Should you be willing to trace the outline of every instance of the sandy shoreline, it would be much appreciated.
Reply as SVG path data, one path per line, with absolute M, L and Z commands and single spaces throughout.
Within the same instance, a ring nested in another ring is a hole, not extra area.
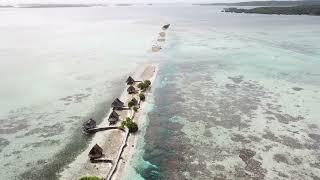
M 84 176 L 96 176 L 106 178 L 114 165 L 110 163 L 92 163 L 89 161 L 88 154 L 92 147 L 96 144 L 102 147 L 105 158 L 111 160 L 115 163 L 118 152 L 125 137 L 125 132 L 116 129 L 112 130 L 98 132 L 93 136 L 92 140 L 88 146 L 60 175 L 61 175 L 60 179 L 79 179 Z M 121 179 L 121 176 L 125 171 L 131 159 L 136 147 L 137 142 L 139 130 L 137 134 L 130 134 L 125 148 L 118 165 L 117 170 L 112 179 Z M 137 80 L 150 80 L 152 84 L 157 74 L 158 69 L 158 65 L 154 64 L 147 64 L 133 75 L 133 78 Z M 140 128 L 143 122 L 141 122 L 144 112 L 146 102 L 142 102 L 140 108 L 136 114 L 134 120 Z M 138 94 L 133 95 L 129 95 L 126 90 L 127 86 L 124 90 L 119 99 L 125 103 L 125 105 L 134 97 L 139 100 Z M 116 111 L 120 116 L 120 120 L 113 126 L 120 126 L 122 120 L 131 115 L 131 110 Z M 108 117 L 111 112 L 111 108 L 108 113 L 102 122 L 97 127 L 104 127 L 109 126 Z M 146 93 L 146 100 L 148 97 L 148 93 Z
M 139 136 L 139 132 L 136 134 L 131 134 L 128 139 L 127 146 L 122 156 L 122 158 L 118 165 L 118 170 L 116 174 L 114 175 L 113 179 L 120 180 L 121 180 L 123 175 L 125 174 L 128 169 L 134 153 L 136 150 L 138 140 Z M 148 79 L 152 82 L 150 83 L 153 84 L 155 79 L 158 72 L 158 65 L 150 65 L 145 68 L 145 69 L 140 78 L 144 79 Z M 144 122 L 142 120 L 144 119 L 146 106 L 148 105 L 147 102 L 143 102 L 145 103 L 142 103 L 138 112 L 136 113 L 134 121 L 138 124 L 139 127 L 143 127 L 142 126 Z M 146 96 L 147 100 L 148 96 Z

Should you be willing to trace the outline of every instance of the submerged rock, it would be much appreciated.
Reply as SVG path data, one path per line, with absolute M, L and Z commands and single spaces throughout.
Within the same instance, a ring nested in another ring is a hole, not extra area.
M 241 149 L 240 152 L 239 157 L 244 161 L 246 165 L 245 170 L 249 172 L 250 172 L 250 176 L 252 179 L 256 179 L 258 180 L 263 179 L 265 178 L 265 174 L 267 171 L 267 170 L 261 167 L 262 163 L 255 159 L 252 158 L 256 155 L 256 152 L 249 149 Z
M 249 149 L 244 149 L 240 150 L 240 152 L 239 157 L 245 162 L 254 156 L 255 156 L 256 152 L 253 151 Z
M 303 88 L 297 87 L 293 87 L 292 89 L 296 91 L 300 91 L 304 89 Z

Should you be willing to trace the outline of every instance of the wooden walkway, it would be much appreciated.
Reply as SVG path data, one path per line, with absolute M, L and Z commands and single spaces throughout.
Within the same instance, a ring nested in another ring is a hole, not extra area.
M 117 155 L 117 157 L 114 164 L 113 165 L 112 169 L 109 172 L 106 178 L 106 180 L 111 180 L 113 175 L 116 173 L 119 162 L 121 158 L 121 156 L 125 148 L 126 146 L 127 148 L 127 143 L 128 139 L 130 132 L 129 134 L 129 129 L 127 128 L 125 128 L 126 133 L 119 151 Z
M 114 164 L 113 165 L 112 168 L 107 175 L 106 180 L 111 180 L 113 175 L 116 173 L 119 162 L 121 158 L 122 154 L 124 150 L 127 145 L 127 143 L 129 136 L 129 129 L 125 127 L 123 128 L 116 126 L 109 126 L 105 127 L 93 128 L 86 131 L 86 132 L 92 134 L 90 133 L 95 133 L 101 131 L 109 130 L 113 130 L 115 129 L 120 130 L 124 132 L 125 132 L 125 136 L 123 140 L 122 144 L 119 150 L 115 161 L 113 163 L 112 160 L 94 160 L 96 161 L 91 163 L 105 162 Z M 130 111 L 132 112 L 131 117 L 132 118 L 134 118 L 135 114 L 135 112 L 134 111 Z M 140 102 L 139 103 L 140 105 Z
M 108 127 L 103 127 L 93 128 L 86 131 L 88 134 L 95 133 L 101 131 L 117 129 L 122 131 L 125 132 L 125 136 L 122 141 L 122 143 L 119 150 L 115 160 L 114 161 L 108 160 L 96 161 L 99 162 L 105 162 L 112 163 L 112 167 L 111 169 L 104 180 L 111 180 L 114 175 L 116 174 L 119 163 L 122 155 L 124 151 L 127 146 L 128 139 L 130 134 L 129 130 L 127 127 L 121 128 L 123 127 L 113 126 L 106 126 Z M 131 110 L 129 117 L 134 121 L 136 113 L 135 111 L 128 107 L 125 107 L 121 110 Z M 138 104 L 139 110 L 142 101 L 139 98 Z M 134 81 L 137 82 L 143 82 L 141 81 Z M 139 94 L 139 91 L 138 92 Z
M 106 127 L 102 127 L 90 129 L 86 131 L 87 133 L 91 134 L 92 133 L 96 133 L 96 132 L 108 130 L 117 129 L 125 132 L 125 130 L 123 128 L 115 126 L 108 126 Z

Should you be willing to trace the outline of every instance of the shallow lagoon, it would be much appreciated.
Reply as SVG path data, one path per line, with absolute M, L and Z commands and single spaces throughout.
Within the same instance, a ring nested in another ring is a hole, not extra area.
M 319 17 L 305 16 L 280 16 L 233 14 L 219 13 L 220 8 L 192 6 L 148 6 L 40 9 L 6 9 L 1 11 L 1 41 L 0 45 L 2 81 L 6 88 L 1 89 L 1 162 L 5 167 L 0 173 L 4 177 L 32 178 L 39 177 L 56 178 L 58 173 L 80 153 L 90 138 L 81 135 L 79 128 L 81 122 L 92 116 L 100 121 L 104 115 L 109 103 L 122 87 L 122 81 L 130 71 L 142 63 L 152 61 L 160 63 L 160 72 L 153 90 L 153 98 L 147 118 L 147 126 L 143 131 L 135 158 L 127 177 L 133 174 L 138 178 L 153 179 L 162 179 L 197 178 L 201 179 L 224 178 L 246 179 L 250 177 L 271 179 L 278 178 L 300 179 L 315 178 L 319 173 L 319 124 L 320 115 L 316 108 L 320 105 L 319 93 L 320 77 Z M 160 53 L 151 55 L 148 51 L 161 25 L 168 22 L 172 23 L 166 45 Z
M 281 179 L 317 179 L 320 172 L 318 162 L 320 157 L 319 150 L 319 121 L 320 115 L 316 108 L 320 105 L 319 90 L 320 80 L 318 70 L 320 66 L 319 57 L 318 31 L 319 23 L 313 20 L 308 16 L 281 16 L 218 14 L 205 8 L 201 17 L 180 21 L 172 27 L 168 47 L 163 50 L 163 61 L 154 92 L 154 106 L 148 115 L 149 122 L 144 141 L 141 145 L 143 152 L 136 161 L 132 163 L 138 173 L 137 178 L 154 179 Z

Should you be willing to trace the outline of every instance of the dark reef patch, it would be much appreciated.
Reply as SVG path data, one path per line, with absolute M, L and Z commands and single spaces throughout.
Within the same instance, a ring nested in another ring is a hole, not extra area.
M 241 149 L 240 152 L 239 156 L 246 165 L 245 168 L 245 170 L 251 172 L 250 177 L 257 180 L 264 179 L 265 175 L 265 174 L 267 171 L 261 167 L 262 163 L 252 158 L 256 155 L 256 152 L 249 149 Z
M 311 175 L 313 176 L 309 176 L 314 180 L 320 180 L 320 177 L 316 175 Z
M 302 162 L 301 158 L 296 157 L 292 159 L 294 160 L 293 161 L 298 165 L 302 164 Z
M 280 138 L 281 138 L 280 142 L 285 145 L 292 148 L 297 149 L 302 149 L 304 147 L 302 143 L 298 142 L 300 141 L 292 137 L 281 135 Z
M 318 129 L 318 125 L 314 124 L 310 124 L 309 123 L 308 128 L 313 129 Z
M 77 120 L 82 119 L 84 117 L 78 116 L 71 116 L 67 118 L 70 118 L 68 119 Z
M 317 163 L 311 163 L 309 164 L 310 166 L 315 168 L 320 169 L 320 162 L 315 162 Z
M 274 146 L 270 145 L 267 145 L 263 147 L 265 148 L 264 151 L 268 151 Z
M 0 139 L 0 152 L 2 152 L 3 148 L 4 148 L 10 144 L 10 143 L 7 139 L 1 138 Z
M 293 87 L 292 89 L 296 91 L 300 91 L 304 89 L 300 87 Z
M 231 90 L 235 90 L 241 86 L 234 84 L 226 84 L 225 86 L 226 88 Z
M 242 82 L 244 77 L 242 75 L 231 77 L 229 77 L 227 78 L 233 81 L 234 83 L 238 84 Z
M 320 143 L 320 135 L 318 134 L 308 134 L 309 137 L 319 143 Z
M 286 124 L 289 124 L 291 122 L 297 122 L 304 119 L 304 117 L 300 116 L 300 115 L 296 117 L 292 116 L 288 114 L 284 114 L 273 112 L 269 110 L 268 109 L 265 113 L 265 114 L 272 115 L 278 120 L 278 122 Z M 268 118 L 268 119 L 272 120 L 269 118 Z
M 278 172 L 278 176 L 284 178 L 288 178 L 290 177 L 286 174 L 282 172 Z
M 35 148 L 36 147 L 47 146 L 51 146 L 60 144 L 60 140 L 45 140 L 43 141 L 36 142 L 34 143 L 27 144 L 22 148 L 27 148 L 31 147 Z
M 274 160 L 279 163 L 280 162 L 287 164 L 289 164 L 287 157 L 285 154 L 274 154 L 273 157 Z
M 262 139 L 261 138 L 257 136 L 249 135 L 248 138 L 252 141 L 256 142 L 260 142 Z
M 76 94 L 64 97 L 65 98 L 60 98 L 60 100 L 65 102 L 66 104 L 75 103 L 79 103 L 81 102 L 91 95 L 92 94 L 88 94 L 81 93 L 77 94 Z
M 263 138 L 275 142 L 280 143 L 286 146 L 296 149 L 301 149 L 305 148 L 304 144 L 300 143 L 299 140 L 295 139 L 295 138 L 283 135 L 282 135 L 278 137 L 273 134 L 270 130 L 265 130 L 265 134 L 262 135 Z
M 202 134 L 207 137 L 212 137 L 213 135 L 210 130 L 211 129 L 205 129 L 204 133 Z
M 14 122 L 8 125 L 6 125 L 2 126 L 6 128 L 0 128 L 0 134 L 12 134 L 16 133 L 21 130 L 25 129 L 30 126 L 25 122 L 23 122 L 23 120 L 19 122 Z
M 28 132 L 24 134 L 24 136 L 28 136 L 38 134 L 39 137 L 41 137 L 45 138 L 50 137 L 61 134 L 64 130 L 64 126 L 60 123 L 55 123 L 57 124 L 46 126 L 44 126 L 40 128 L 36 128 L 31 130 Z
M 224 171 L 225 169 L 226 168 L 222 165 L 218 164 L 214 166 L 214 170 L 215 169 L 219 171 Z
M 252 142 L 250 140 L 246 139 L 243 135 L 239 134 L 232 134 L 231 140 L 235 142 L 240 142 L 244 144 Z
M 298 148 L 305 146 L 296 139 L 284 136 L 277 136 L 270 131 L 263 132 L 258 135 L 251 132 L 256 118 L 259 114 L 255 114 L 261 111 L 272 112 L 266 115 L 270 119 L 263 119 L 262 125 L 265 121 L 283 121 L 284 123 L 297 122 L 302 119 L 281 112 L 281 107 L 273 97 L 277 95 L 267 91 L 259 82 L 245 79 L 244 76 L 225 76 L 232 81 L 227 82 L 215 81 L 215 72 L 220 70 L 219 65 L 205 62 L 173 64 L 161 69 L 159 73 L 159 83 L 161 87 L 155 89 L 154 93 L 155 101 L 155 107 L 148 115 L 150 120 L 145 136 L 145 149 L 144 160 L 153 164 L 147 168 L 137 168 L 139 173 L 146 179 L 186 179 L 186 173 L 189 179 L 265 179 L 267 170 L 262 167 L 263 156 L 259 154 L 255 158 L 256 152 L 248 149 L 241 149 L 239 156 L 242 159 L 233 163 L 231 168 L 224 167 L 223 161 L 231 157 L 236 157 L 240 146 L 258 147 L 254 144 L 265 143 L 266 139 L 273 141 L 265 144 L 266 150 L 283 143 L 287 146 Z M 234 147 L 227 146 L 220 142 L 222 137 Z M 183 118 L 183 123 L 173 120 L 174 116 Z M 270 99 L 272 103 L 266 104 L 261 103 Z M 264 151 L 264 145 L 256 150 Z M 216 136 L 217 131 L 223 133 Z M 192 135 L 186 135 L 190 130 Z M 221 164 L 223 168 L 216 164 Z

